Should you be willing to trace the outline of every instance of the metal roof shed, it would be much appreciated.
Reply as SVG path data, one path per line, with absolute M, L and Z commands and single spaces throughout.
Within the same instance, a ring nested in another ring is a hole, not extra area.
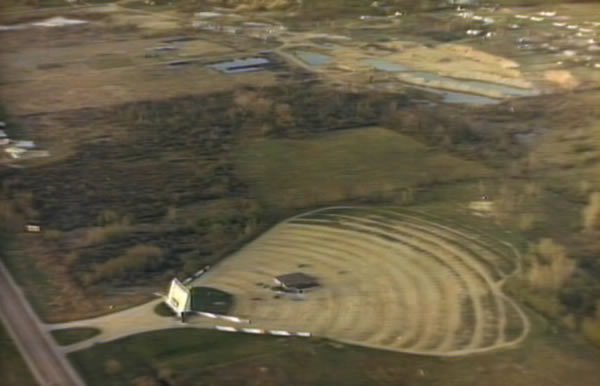
M 319 285 L 317 279 L 307 274 L 300 272 L 291 273 L 278 276 L 274 279 L 276 283 L 287 289 L 304 289 L 314 287 Z

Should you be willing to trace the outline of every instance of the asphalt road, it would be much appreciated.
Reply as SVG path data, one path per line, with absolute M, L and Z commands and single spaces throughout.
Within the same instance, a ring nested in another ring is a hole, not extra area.
M 57 350 L 55 343 L 31 308 L 23 294 L 10 275 L 4 264 L 0 261 L 0 317 L 39 384 L 43 386 L 77 386 L 84 385 L 84 383 L 61 352 Z

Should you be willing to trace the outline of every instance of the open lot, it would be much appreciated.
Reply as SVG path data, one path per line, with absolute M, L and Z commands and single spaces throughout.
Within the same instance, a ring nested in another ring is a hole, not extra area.
M 275 227 L 224 261 L 195 283 L 205 286 L 213 286 L 235 295 L 235 304 L 230 313 L 249 319 L 258 327 L 294 331 L 309 331 L 316 335 L 347 342 L 391 350 L 434 355 L 455 355 L 484 351 L 511 345 L 521 341 L 529 332 L 529 322 L 519 307 L 502 293 L 501 286 L 506 277 L 518 271 L 520 255 L 508 245 L 454 228 L 447 227 L 402 210 L 341 207 L 321 210 L 298 216 Z M 296 271 L 305 272 L 317 277 L 321 285 L 303 295 L 278 295 L 260 283 L 270 283 L 275 276 Z

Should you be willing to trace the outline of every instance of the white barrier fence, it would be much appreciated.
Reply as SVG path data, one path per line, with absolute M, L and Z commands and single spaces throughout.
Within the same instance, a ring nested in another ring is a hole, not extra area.
M 207 265 L 202 269 L 193 274 L 191 277 L 186 278 L 183 282 L 183 284 L 187 284 L 191 282 L 193 280 L 201 276 L 207 272 L 210 268 L 210 265 Z
M 235 332 L 239 331 L 236 328 L 227 326 L 215 326 L 215 330 L 216 329 L 220 331 Z
M 291 336 L 291 333 L 286 331 L 280 330 L 269 330 L 270 334 L 280 336 Z
M 242 328 L 241 331 L 246 333 L 257 334 L 264 334 L 266 330 L 254 328 Z
M 253 334 L 266 334 L 278 336 L 291 336 L 306 337 L 310 337 L 313 335 L 309 332 L 292 332 L 281 330 L 267 330 L 255 328 L 238 328 L 227 326 L 220 326 L 218 325 L 214 328 L 219 331 L 234 332 L 239 332 Z
M 250 320 L 248 319 L 243 319 L 238 317 L 226 315 L 217 314 L 205 312 L 196 312 L 196 314 L 210 318 L 217 319 L 221 319 L 236 323 L 241 323 L 250 324 Z

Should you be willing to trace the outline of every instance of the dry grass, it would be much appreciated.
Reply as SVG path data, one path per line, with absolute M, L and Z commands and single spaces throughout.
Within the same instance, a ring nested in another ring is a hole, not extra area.
M 568 278 L 571 276 L 576 266 L 576 261 L 569 258 L 564 247 L 551 239 L 546 238 L 541 240 L 530 253 L 528 260 L 529 266 L 525 274 L 528 282 L 534 288 L 544 290 L 551 290 L 556 291 L 560 289 Z
M 594 343 L 596 346 L 600 347 L 600 318 L 597 317 L 593 318 L 587 318 L 583 321 L 582 328 L 583 335 L 590 341 Z M 597 308 L 600 309 L 600 307 Z
M 128 249 L 123 255 L 107 261 L 94 267 L 94 272 L 85 277 L 84 281 L 89 284 L 92 284 L 102 280 L 118 278 L 128 274 L 141 272 L 154 269 L 162 263 L 164 256 L 163 251 L 158 247 L 149 245 L 138 245 Z
M 109 241 L 114 238 L 118 237 L 131 232 L 136 228 L 130 225 L 120 224 L 114 224 L 101 227 L 93 228 L 87 231 L 85 238 L 84 245 L 88 246 L 98 244 Z
M 595 192 L 590 194 L 589 199 L 588 205 L 584 208 L 582 213 L 583 217 L 583 224 L 585 229 L 588 230 L 596 229 L 600 224 L 600 192 Z

